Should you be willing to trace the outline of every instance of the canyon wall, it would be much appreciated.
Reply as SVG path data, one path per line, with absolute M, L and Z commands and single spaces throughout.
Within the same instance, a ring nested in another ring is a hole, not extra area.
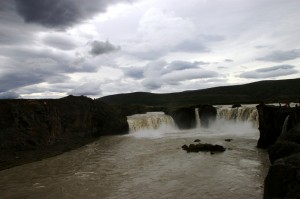
M 300 170 L 300 107 L 289 107 L 269 106 L 261 104 L 257 106 L 259 117 L 259 122 L 260 138 L 258 142 L 258 147 L 264 148 L 268 148 L 269 157 L 271 164 L 266 179 L 265 177 L 264 194 L 264 199 L 282 198 L 283 199 L 300 198 L 300 182 L 299 178 Z
M 96 137 L 103 135 L 111 135 L 128 133 L 129 128 L 126 118 L 120 115 L 118 110 L 98 100 L 93 100 L 86 97 L 79 97 L 69 96 L 61 99 L 51 99 L 29 100 L 25 99 L 9 100 L 0 100 L 0 170 L 60 154 L 66 151 L 80 147 L 96 139 Z

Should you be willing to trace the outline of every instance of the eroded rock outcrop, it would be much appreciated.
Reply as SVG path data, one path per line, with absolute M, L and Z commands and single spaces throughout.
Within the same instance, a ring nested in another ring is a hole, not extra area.
M 195 128 L 196 126 L 195 109 L 195 107 L 182 107 L 184 108 L 180 108 L 173 110 L 167 110 L 167 114 L 171 115 L 171 116 L 174 120 L 179 129 L 188 129 Z
M 0 149 L 5 152 L 1 153 L 1 163 L 5 164 L 5 160 L 10 152 L 16 153 L 16 158 L 21 158 L 18 152 L 22 151 L 35 150 L 38 156 L 42 150 L 47 149 L 42 156 L 47 158 L 47 153 L 50 154 L 53 147 L 59 144 L 63 146 L 59 149 L 62 152 L 67 149 L 71 149 L 87 143 L 84 140 L 102 135 L 120 134 L 128 132 L 128 126 L 126 118 L 118 114 L 117 110 L 110 106 L 102 102 L 85 97 L 79 97 L 70 96 L 60 99 L 27 100 L 23 99 L 15 100 L 0 100 Z
M 166 109 L 166 113 L 172 116 L 177 126 L 181 129 L 191 129 L 196 127 L 196 116 L 195 112 L 197 108 L 200 119 L 201 127 L 208 127 L 216 120 L 217 112 L 216 108 L 211 105 L 196 105 L 198 106 L 185 107 L 173 109 Z
M 40 145 L 51 145 L 60 140 L 67 140 L 73 137 L 98 136 L 99 135 L 123 133 L 128 131 L 128 127 L 126 118 L 120 117 L 113 108 L 100 101 L 95 101 L 86 97 L 76 97 L 70 96 L 62 99 L 44 100 L 0 100 L 0 113 L 1 117 L 0 122 L 0 136 L 1 148 L 6 148 L 13 147 L 25 149 L 39 146 Z
M 300 198 L 300 107 L 290 107 L 270 106 L 261 104 L 257 106 L 259 117 L 259 124 L 260 138 L 257 146 L 261 148 L 268 148 L 269 157 L 271 164 L 269 171 L 265 180 L 264 193 L 264 199 L 271 199 L 276 198 L 289 199 Z
M 277 160 L 271 165 L 267 176 L 265 180 L 264 193 L 264 199 L 272 199 L 276 198 L 287 199 L 296 199 L 300 198 L 300 153 L 297 153 Z
M 210 105 L 202 105 L 199 109 L 199 114 L 201 125 L 201 127 L 205 127 L 206 128 L 211 126 L 215 121 L 217 116 L 217 112 L 216 108 Z
M 297 124 L 300 123 L 300 107 L 296 107 L 292 108 L 288 107 L 284 107 L 265 105 L 261 104 L 263 105 L 258 105 L 257 108 L 259 116 L 259 125 L 260 137 L 258 141 L 257 146 L 260 148 L 267 148 L 276 142 L 277 139 L 281 134 L 284 122 L 287 116 L 289 116 L 289 119 L 287 124 L 286 125 L 286 131 L 287 131 Z

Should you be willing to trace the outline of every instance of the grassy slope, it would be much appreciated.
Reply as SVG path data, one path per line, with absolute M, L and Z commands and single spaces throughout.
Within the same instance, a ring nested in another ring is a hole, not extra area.
M 100 98 L 102 100 L 108 103 L 115 104 L 135 104 L 156 106 L 181 106 L 201 104 L 222 104 L 245 103 L 258 103 L 262 101 L 267 102 L 276 102 L 285 100 L 296 101 L 300 98 L 300 78 L 296 79 L 265 81 L 262 81 L 241 85 L 218 87 L 200 90 L 187 91 L 176 93 L 159 94 L 140 92 L 113 95 Z

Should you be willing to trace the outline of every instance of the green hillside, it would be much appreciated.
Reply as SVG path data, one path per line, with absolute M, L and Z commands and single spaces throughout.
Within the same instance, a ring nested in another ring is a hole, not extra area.
M 103 101 L 111 104 L 128 105 L 134 105 L 167 106 L 181 106 L 201 104 L 223 104 L 246 103 L 257 103 L 264 102 L 268 103 L 288 100 L 297 102 L 300 98 L 300 78 L 297 79 L 262 81 L 241 85 L 228 86 L 218 87 L 200 90 L 187 91 L 175 93 L 157 94 L 154 93 L 140 92 L 112 95 L 99 98 Z

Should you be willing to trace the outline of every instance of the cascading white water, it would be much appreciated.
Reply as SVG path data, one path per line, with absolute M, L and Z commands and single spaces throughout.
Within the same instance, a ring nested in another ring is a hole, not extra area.
M 150 130 L 157 129 L 163 126 L 166 126 L 175 127 L 175 123 L 172 117 L 168 115 L 167 115 L 163 112 L 148 112 L 145 114 L 136 114 L 131 116 L 127 116 L 127 121 L 129 125 L 130 134 L 131 133 L 136 132 L 142 130 Z
M 242 107 L 232 108 L 226 107 L 222 107 L 217 109 L 217 119 L 222 119 L 230 121 L 240 121 L 244 122 L 247 121 L 252 123 L 254 125 L 252 126 L 258 127 L 258 113 L 256 107 L 250 106 L 246 106 Z
M 199 113 L 199 108 L 195 108 L 195 112 L 196 124 L 196 128 L 200 128 L 201 126 L 200 118 Z
M 290 115 L 288 115 L 285 119 L 282 127 L 281 136 L 287 133 L 287 127 Z

